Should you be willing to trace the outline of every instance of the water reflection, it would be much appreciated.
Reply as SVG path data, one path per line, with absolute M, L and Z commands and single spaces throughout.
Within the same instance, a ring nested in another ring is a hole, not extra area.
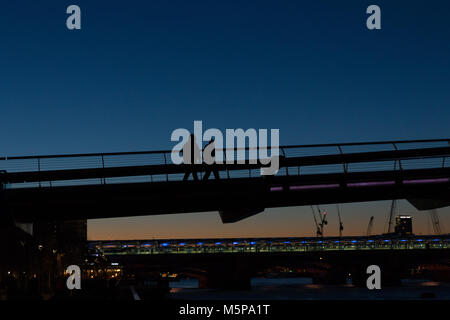
M 371 290 L 349 284 L 339 285 L 331 285 L 313 284 L 312 278 L 251 278 L 251 285 L 252 289 L 247 291 L 228 291 L 217 289 L 198 289 L 198 280 L 194 279 L 183 279 L 169 283 L 172 289 L 169 298 L 176 299 L 198 300 L 205 299 L 257 299 L 280 300 L 416 300 L 427 299 L 450 300 L 450 283 L 438 282 L 426 280 L 402 280 L 402 285 L 394 287 L 385 287 L 380 290 Z

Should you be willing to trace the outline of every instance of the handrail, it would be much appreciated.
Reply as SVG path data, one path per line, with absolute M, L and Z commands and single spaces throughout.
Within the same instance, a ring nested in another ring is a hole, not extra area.
M 73 169 L 58 170 L 14 172 L 4 173 L 1 180 L 10 183 L 34 182 L 49 181 L 83 179 L 88 179 L 112 177 L 120 177 L 148 175 L 185 173 L 191 165 L 182 164 L 178 165 L 172 164 L 158 164 L 154 165 L 128 166 Z M 282 157 L 280 160 L 280 168 L 287 167 L 309 166 L 339 164 L 343 164 L 386 161 L 438 157 L 450 155 L 450 147 L 441 147 L 439 148 L 431 148 L 400 150 L 368 152 L 344 154 L 314 156 L 294 157 Z M 256 164 L 247 163 L 243 164 L 216 164 L 215 167 L 218 171 L 225 171 L 252 169 L 258 169 L 264 166 L 259 163 Z M 208 164 L 195 164 L 197 171 L 203 171 L 208 168 Z M 169 181 L 167 175 L 165 180 Z
M 65 158 L 74 158 L 104 156 L 136 155 L 153 154 L 168 154 L 172 153 L 172 150 L 158 150 L 156 151 L 145 151 L 123 152 L 93 153 L 67 154 L 45 155 L 19 156 L 8 156 L 0 157 L 0 161 L 5 160 L 23 160 L 34 159 Z M 425 139 L 421 140 L 406 140 L 384 141 L 361 142 L 345 143 L 319 144 L 278 146 L 281 149 L 306 148 L 336 147 L 372 145 L 386 145 L 399 144 L 422 143 L 427 143 L 448 142 L 450 145 L 450 139 Z M 252 148 L 248 147 L 244 148 L 234 148 L 234 150 L 244 150 L 267 149 L 272 148 L 269 146 L 265 147 Z M 228 149 L 223 149 L 217 148 L 216 151 L 226 150 Z

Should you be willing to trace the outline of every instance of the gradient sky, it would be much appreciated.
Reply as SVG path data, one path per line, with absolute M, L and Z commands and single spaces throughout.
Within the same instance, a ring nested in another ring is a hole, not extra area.
M 18 1 L 0 3 L 0 108 L 2 120 L 0 128 L 0 156 L 65 153 L 128 151 L 171 148 L 170 135 L 175 128 L 192 128 L 194 120 L 202 120 L 206 128 L 279 128 L 281 144 L 323 143 L 403 139 L 448 138 L 450 114 L 450 3 L 446 1 L 230 1 L 153 0 L 149 1 Z M 209 213 L 89 221 L 89 238 L 213 237 L 218 236 L 313 235 L 313 223 L 309 208 L 270 209 L 262 214 L 232 225 L 222 225 L 217 213 Z M 374 231 L 382 232 L 389 203 L 343 205 L 345 231 L 349 234 L 363 234 L 370 215 L 375 215 Z M 382 30 L 370 31 L 365 27 L 366 7 L 377 3 L 382 9 Z M 82 30 L 70 31 L 65 28 L 66 8 L 72 4 L 80 5 L 82 12 Z M 413 214 L 417 232 L 429 233 L 426 217 L 402 201 L 400 211 Z M 450 230 L 449 208 L 439 211 L 446 230 Z M 339 230 L 331 221 L 330 232 Z

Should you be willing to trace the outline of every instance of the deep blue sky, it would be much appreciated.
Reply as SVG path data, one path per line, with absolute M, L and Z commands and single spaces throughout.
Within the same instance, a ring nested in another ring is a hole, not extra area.
M 0 155 L 125 151 L 171 148 L 170 133 L 178 127 L 192 128 L 193 120 L 204 120 L 204 127 L 231 128 L 279 128 L 281 144 L 321 143 L 393 139 L 446 138 L 450 136 L 450 3 L 446 1 L 194 1 L 154 0 L 150 1 L 3 1 L 0 5 L 0 117 Z M 80 5 L 82 12 L 82 31 L 66 30 L 66 7 L 71 4 Z M 377 3 L 382 9 L 382 30 L 370 31 L 366 28 L 366 7 Z

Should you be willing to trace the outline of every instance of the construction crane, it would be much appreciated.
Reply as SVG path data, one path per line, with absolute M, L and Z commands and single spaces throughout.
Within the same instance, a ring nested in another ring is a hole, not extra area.
M 318 237 L 322 235 L 322 232 L 318 222 L 317 221 L 315 212 L 313 206 L 311 206 L 312 213 L 314 220 L 316 228 L 316 236 Z
M 435 235 L 440 235 L 441 233 L 441 229 L 440 224 L 439 217 L 438 213 L 436 209 L 431 209 L 433 210 L 429 210 L 430 216 L 430 217 Z
M 389 214 L 388 227 L 387 234 L 388 232 L 388 234 L 392 232 L 392 227 L 394 223 L 394 218 L 397 207 L 397 200 L 393 199 L 391 205 Z
M 327 213 L 328 212 L 324 211 L 322 212 L 319 207 L 318 205 L 317 208 L 320 220 L 319 227 L 320 225 L 321 237 L 325 236 L 324 235 L 324 226 L 328 223 L 326 219 Z
M 397 207 L 397 200 L 395 199 L 392 200 L 390 211 L 389 214 L 388 227 L 387 234 L 391 233 L 392 231 L 392 227 L 394 223 L 394 218 Z M 398 160 L 398 163 L 400 170 L 402 169 L 400 160 Z M 394 164 L 394 170 L 396 170 L 397 165 L 397 161 L 395 161 Z M 397 148 L 394 143 L 394 148 L 397 149 Z
M 367 229 L 366 236 L 370 236 L 371 234 L 372 229 L 373 225 L 374 216 L 371 216 L 369 221 Z
M 311 206 L 313 216 L 316 228 L 316 236 L 319 237 L 323 237 L 324 233 L 324 226 L 328 223 L 326 219 L 327 213 L 328 212 L 324 211 L 322 212 L 319 207 L 318 205 L 317 208 L 317 212 L 318 218 L 317 220 L 316 213 L 313 206 Z
M 339 237 L 342 237 L 343 225 L 341 218 L 339 205 L 337 203 L 336 205 L 338 214 L 339 224 Z

